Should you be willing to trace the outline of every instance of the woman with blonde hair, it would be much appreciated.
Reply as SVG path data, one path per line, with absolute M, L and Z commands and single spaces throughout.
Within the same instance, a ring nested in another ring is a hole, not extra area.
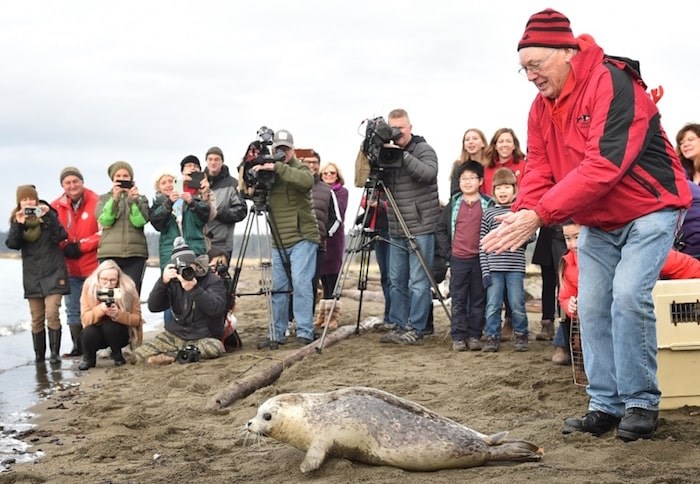
M 469 128 L 464 133 L 462 139 L 460 155 L 458 159 L 453 164 L 450 176 L 450 195 L 460 190 L 458 177 L 455 177 L 456 170 L 465 162 L 469 160 L 473 160 L 478 162 L 484 167 L 489 163 L 485 153 L 488 143 L 485 134 L 480 129 L 474 128 Z
M 108 259 L 99 264 L 96 270 L 86 279 L 80 299 L 83 330 L 81 335 L 84 352 L 83 360 L 79 366 L 79 370 L 86 370 L 96 366 L 96 352 L 100 349 L 110 347 L 115 366 L 120 366 L 126 363 L 121 349 L 129 343 L 133 348 L 142 344 L 142 323 L 140 297 L 133 279 L 124 272 L 115 261 Z
M 328 299 L 332 298 L 334 289 L 340 272 L 345 246 L 345 240 L 344 219 L 348 201 L 348 191 L 344 186 L 344 179 L 341 170 L 335 163 L 330 162 L 323 165 L 320 169 L 321 178 L 323 182 L 330 186 L 336 196 L 338 213 L 336 215 L 340 223 L 340 227 L 330 236 L 326 240 L 326 252 L 320 274 L 323 290 L 323 298 Z

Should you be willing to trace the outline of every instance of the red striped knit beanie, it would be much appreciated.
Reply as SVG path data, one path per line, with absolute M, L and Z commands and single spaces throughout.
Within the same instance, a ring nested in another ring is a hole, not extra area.
M 527 22 L 525 31 L 518 45 L 518 51 L 523 48 L 530 47 L 573 48 L 578 48 L 578 44 L 572 33 L 569 19 L 562 14 L 550 8 L 534 14 L 533 14 Z

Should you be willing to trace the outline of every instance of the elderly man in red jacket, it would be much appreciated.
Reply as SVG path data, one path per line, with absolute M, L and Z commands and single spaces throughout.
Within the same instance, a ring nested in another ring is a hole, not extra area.
M 512 213 L 503 216 L 502 225 L 482 240 L 484 251 L 514 250 L 525 242 L 539 227 L 572 219 L 583 226 L 578 241 L 579 265 L 579 313 L 589 399 L 588 411 L 582 418 L 566 418 L 564 432 L 580 431 L 600 435 L 617 427 L 617 435 L 626 441 L 652 437 L 656 429 L 660 396 L 657 378 L 655 317 L 651 292 L 669 250 L 684 209 L 689 206 L 691 197 L 680 162 L 660 123 L 660 115 L 639 74 L 638 65 L 632 61 L 607 57 L 590 35 L 573 36 L 568 18 L 550 8 L 531 16 L 518 46 L 521 70 L 539 91 L 531 107 L 528 123 L 528 161 Z
M 99 240 L 98 225 L 95 213 L 99 195 L 84 187 L 84 177 L 76 167 L 65 167 L 60 174 L 60 183 L 65 193 L 51 203 L 52 207 L 57 210 L 59 219 L 68 234 L 67 239 L 61 243 L 69 276 L 71 293 L 65 296 L 67 320 L 73 342 L 73 349 L 64 356 L 81 356 L 83 352 L 80 337 L 82 329 L 80 314 L 80 297 L 84 281 L 97 267 L 97 251 Z

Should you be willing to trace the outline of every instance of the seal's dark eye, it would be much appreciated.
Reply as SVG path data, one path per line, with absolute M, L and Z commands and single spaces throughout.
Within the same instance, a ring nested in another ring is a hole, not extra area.
M 272 417 L 270 413 L 264 413 L 262 417 L 263 417 L 264 420 L 269 421 L 270 421 Z

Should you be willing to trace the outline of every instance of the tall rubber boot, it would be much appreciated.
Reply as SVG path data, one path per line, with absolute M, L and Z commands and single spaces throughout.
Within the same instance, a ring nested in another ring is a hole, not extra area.
M 50 353 L 49 363 L 54 364 L 60 363 L 60 351 L 61 339 L 62 333 L 61 328 L 57 329 L 53 329 L 49 328 L 48 333 Z
M 73 347 L 70 353 L 63 354 L 66 357 L 71 357 L 82 356 L 83 352 L 81 340 L 82 324 L 69 324 L 68 326 L 70 330 L 71 336 L 73 343 Z
M 39 333 L 32 333 L 33 344 L 35 353 L 35 363 L 45 362 L 46 344 L 46 335 L 45 330 L 42 329 Z

